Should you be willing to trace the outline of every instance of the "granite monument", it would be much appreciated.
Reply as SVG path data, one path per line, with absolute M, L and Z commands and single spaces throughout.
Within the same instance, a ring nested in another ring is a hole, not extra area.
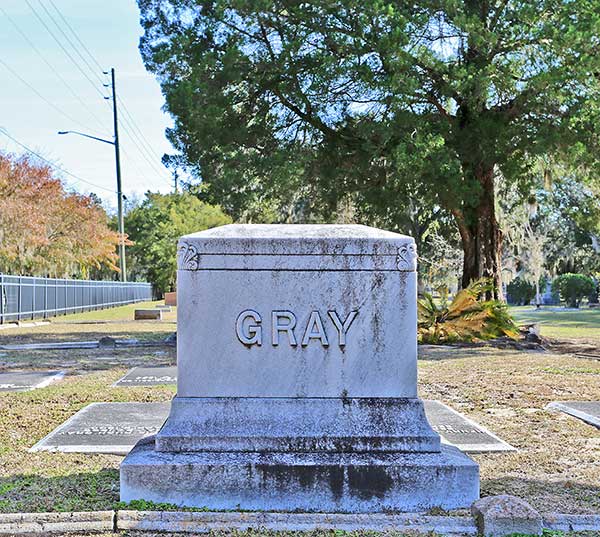
M 479 466 L 453 446 L 441 445 L 439 436 L 429 425 L 417 389 L 416 296 L 416 255 L 414 241 L 409 237 L 360 225 L 229 225 L 182 237 L 178 249 L 178 391 L 165 424 L 155 436 L 140 441 L 124 460 L 120 469 L 122 501 L 141 499 L 217 509 L 342 512 L 412 511 L 438 507 L 449 509 L 469 506 L 479 495 Z

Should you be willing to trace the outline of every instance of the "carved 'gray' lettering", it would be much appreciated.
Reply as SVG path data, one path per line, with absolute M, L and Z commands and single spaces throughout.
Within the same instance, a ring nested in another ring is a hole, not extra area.
M 290 310 L 272 310 L 270 327 L 271 331 L 271 343 L 274 348 L 286 343 L 292 347 L 297 347 L 299 340 L 302 347 L 308 347 L 313 340 L 317 340 L 325 348 L 330 345 L 327 329 L 337 331 L 338 337 L 338 344 L 341 349 L 347 345 L 347 335 L 358 314 L 358 310 L 352 310 L 345 317 L 341 316 L 334 310 L 329 310 L 326 315 L 322 315 L 317 311 L 311 311 L 305 325 L 303 320 L 300 327 L 298 324 L 298 316 Z M 248 347 L 257 346 L 262 346 L 263 327 L 261 315 L 253 309 L 246 309 L 239 314 L 236 321 L 236 332 L 238 340 Z M 333 324 L 333 328 L 326 328 L 327 319 Z
M 254 345 L 261 346 L 262 344 L 262 329 L 261 325 L 262 319 L 259 313 L 253 310 L 244 310 L 239 315 L 236 321 L 236 333 L 239 341 L 245 345 L 250 346 Z
M 320 340 L 322 345 L 326 348 L 329 344 L 322 320 L 318 311 L 312 311 L 302 340 L 302 346 L 307 346 L 312 338 Z
M 359 311 L 352 311 L 347 315 L 346 319 L 342 322 L 335 310 L 327 312 L 338 332 L 339 338 L 339 346 L 342 347 L 346 345 L 346 335 L 352 323 L 356 317 Z
M 292 346 L 297 346 L 297 343 L 295 335 L 293 331 L 296 325 L 296 317 L 293 312 L 287 311 L 272 311 L 272 342 L 273 346 L 279 346 L 279 332 L 286 332 L 288 337 L 289 343 Z

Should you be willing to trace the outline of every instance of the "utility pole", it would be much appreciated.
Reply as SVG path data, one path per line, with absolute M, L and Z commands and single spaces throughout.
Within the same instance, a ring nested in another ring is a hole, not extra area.
M 114 137 L 113 141 L 77 131 L 59 131 L 58 135 L 74 134 L 115 146 L 115 152 L 116 171 L 117 183 L 118 229 L 120 236 L 119 245 L 120 275 L 120 279 L 123 283 L 127 281 L 126 268 L 124 231 L 123 197 L 121 176 L 120 157 L 118 129 L 117 102 L 115 79 L 115 69 L 111 67 L 111 82 L 110 86 L 112 90 Z M 108 100 L 111 98 L 104 95 L 104 99 Z M 110 84 L 103 84 L 107 89 Z M 108 75 L 108 72 L 104 71 L 103 74 Z
M 120 236 L 119 249 L 120 271 L 120 278 L 122 282 L 127 282 L 126 269 L 125 249 L 124 226 L 123 199 L 120 160 L 119 140 L 118 131 L 118 122 L 117 101 L 115 79 L 115 69 L 111 67 L 111 79 L 113 110 L 114 138 L 117 185 L 118 207 L 118 227 Z

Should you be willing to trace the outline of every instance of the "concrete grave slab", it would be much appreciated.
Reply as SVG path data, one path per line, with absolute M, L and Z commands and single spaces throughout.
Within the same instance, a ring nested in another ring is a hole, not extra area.
M 48 386 L 48 385 L 61 379 L 65 375 L 65 371 L 11 371 L 0 373 L 0 392 L 17 392 L 28 391 Z
M 123 455 L 127 454 L 138 441 L 145 437 L 156 433 L 160 428 L 169 414 L 170 403 L 130 403 L 92 403 L 81 410 L 33 446 L 29 452 L 46 451 L 94 453 L 103 453 Z
M 433 429 L 440 434 L 443 443 L 455 446 L 464 452 L 471 453 L 515 451 L 514 447 L 502 440 L 490 431 L 451 408 L 438 401 L 425 400 L 424 402 L 427 418 Z
M 113 384 L 114 387 L 132 387 L 145 386 L 166 385 L 177 385 L 177 366 L 170 366 L 168 367 L 137 367 L 132 369 L 123 377 Z
M 600 401 L 559 401 L 550 403 L 545 408 L 548 409 L 560 411 L 572 416 L 580 419 L 587 423 L 600 428 Z

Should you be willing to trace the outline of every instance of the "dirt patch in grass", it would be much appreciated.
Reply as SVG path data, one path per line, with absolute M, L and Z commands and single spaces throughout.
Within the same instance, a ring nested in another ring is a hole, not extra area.
M 544 410 L 548 403 L 558 400 L 598 400 L 600 395 L 600 362 L 582 360 L 573 356 L 550 353 L 530 353 L 484 349 L 427 348 L 421 349 L 419 365 L 420 397 L 440 400 L 485 426 L 519 450 L 511 453 L 483 454 L 472 456 L 480 464 L 482 495 L 509 493 L 525 498 L 542 512 L 600 513 L 600 430 L 562 413 Z

